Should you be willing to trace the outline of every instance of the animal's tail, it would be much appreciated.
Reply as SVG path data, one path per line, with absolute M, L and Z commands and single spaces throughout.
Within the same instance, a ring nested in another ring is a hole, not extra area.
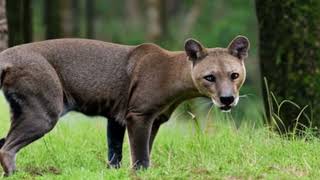
M 5 73 L 3 69 L 0 67 L 0 89 L 1 89 L 4 76 Z M 1 149 L 5 142 L 5 138 L 1 138 L 3 139 L 0 139 L 0 149 Z
M 1 149 L 5 142 L 5 138 L 1 138 L 3 139 L 0 139 L 0 149 Z
M 4 78 L 8 68 L 8 66 L 1 66 L 1 63 L 0 66 L 0 89 L 1 89 L 3 84 Z
M 3 83 L 4 75 L 5 74 L 3 69 L 0 67 L 0 90 L 1 88 Z
M 0 88 L 1 90 L 3 79 L 3 74 L 2 76 L 3 73 L 1 67 L 0 69 Z

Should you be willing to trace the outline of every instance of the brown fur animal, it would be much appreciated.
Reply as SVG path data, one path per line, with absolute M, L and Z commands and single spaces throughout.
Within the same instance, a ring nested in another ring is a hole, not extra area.
M 237 104 L 239 91 L 245 79 L 245 73 L 244 60 L 247 56 L 249 45 L 248 39 L 242 36 L 237 36 L 227 48 L 206 48 L 197 41 L 192 39 L 187 40 L 185 44 L 185 51 L 177 52 L 171 52 L 163 49 L 153 44 L 144 44 L 137 46 L 128 46 L 83 39 L 62 39 L 31 43 L 14 47 L 3 51 L 0 55 L 0 85 L 11 108 L 11 126 L 7 137 L 1 140 L 0 161 L 6 176 L 10 175 L 16 170 L 15 161 L 16 153 L 22 148 L 45 135 L 54 127 L 60 117 L 70 111 L 77 111 L 89 115 L 99 115 L 108 118 L 108 131 L 109 163 L 110 167 L 119 167 L 122 155 L 122 147 L 124 132 L 127 127 L 129 137 L 133 168 L 149 167 L 149 159 L 153 141 L 161 124 L 168 120 L 172 112 L 178 104 L 187 99 L 199 96 L 209 96 L 217 106 L 226 111 Z

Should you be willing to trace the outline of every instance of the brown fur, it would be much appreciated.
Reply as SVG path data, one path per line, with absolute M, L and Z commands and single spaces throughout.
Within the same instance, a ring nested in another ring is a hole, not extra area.
M 15 155 L 20 149 L 46 134 L 52 129 L 62 115 L 72 110 L 81 112 L 88 115 L 100 115 L 116 121 L 126 126 L 128 130 L 133 165 L 136 168 L 149 166 L 149 155 L 152 147 L 152 143 L 161 124 L 167 121 L 175 107 L 184 100 L 199 96 L 207 96 L 212 98 L 216 104 L 220 107 L 219 96 L 228 95 L 238 96 L 239 90 L 245 79 L 244 59 L 250 45 L 245 37 L 239 37 L 227 48 L 216 48 L 208 49 L 203 47 L 199 42 L 192 40 L 186 42 L 185 51 L 177 52 L 171 52 L 163 49 L 153 44 L 144 44 L 137 46 L 128 46 L 83 39 L 70 39 L 50 40 L 17 46 L 4 51 L 0 55 L 0 68 L 1 86 L 7 99 L 10 104 L 12 113 L 12 122 L 10 130 L 0 151 L 0 161 L 7 175 L 11 174 L 15 169 Z M 216 83 L 209 83 L 203 79 L 204 73 L 214 73 L 217 79 Z M 236 71 L 241 75 L 238 79 L 233 81 L 229 80 L 230 73 Z

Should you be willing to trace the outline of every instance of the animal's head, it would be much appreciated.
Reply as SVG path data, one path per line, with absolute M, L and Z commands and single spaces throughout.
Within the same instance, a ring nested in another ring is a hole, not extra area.
M 199 42 L 193 39 L 188 39 L 185 44 L 185 50 L 190 61 L 192 61 L 192 66 L 191 75 L 194 83 L 200 93 L 211 98 L 214 104 L 224 111 L 229 111 L 234 106 L 236 106 L 239 100 L 239 91 L 245 80 L 246 74 L 244 63 L 244 59 L 248 56 L 248 52 L 250 44 L 248 39 L 243 36 L 237 36 L 229 45 L 227 48 L 206 48 Z

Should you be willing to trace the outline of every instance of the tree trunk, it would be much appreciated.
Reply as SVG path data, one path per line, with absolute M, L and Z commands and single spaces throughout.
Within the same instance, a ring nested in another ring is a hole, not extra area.
M 74 21 L 73 23 L 72 8 L 72 2 L 70 1 L 61 1 L 61 10 L 62 26 L 62 31 L 63 37 L 72 37 L 73 35 L 73 27 Z
M 32 31 L 32 13 L 31 4 L 31 0 L 23 0 L 23 29 L 24 43 L 31 42 L 33 38 Z
M 80 12 L 79 4 L 79 0 L 72 0 L 72 22 L 73 20 L 72 27 L 72 35 L 76 37 L 80 35 L 80 15 L 79 10 Z
M 259 26 L 259 48 L 262 77 L 267 78 L 269 93 L 264 85 L 264 98 L 267 117 L 269 121 L 276 120 L 276 127 L 281 131 L 290 131 L 299 129 L 309 125 L 319 126 L 320 122 L 320 118 L 318 115 L 320 112 L 320 106 L 319 102 L 320 96 L 320 24 L 320 1 L 314 1 L 308 0 L 304 1 L 288 0 L 281 0 L 277 1 L 271 0 L 256 0 L 256 7 Z M 277 113 L 279 106 L 274 102 L 270 104 L 272 98 L 269 92 L 273 92 L 279 103 L 284 100 L 291 100 L 300 106 L 300 109 L 293 106 L 288 103 L 282 106 L 279 113 Z M 297 118 L 302 107 L 309 106 L 298 120 Z
M 46 39 L 53 39 L 58 38 L 62 36 L 61 17 L 60 9 L 61 7 L 61 1 L 59 0 L 46 0 L 44 4 L 44 20 L 46 31 Z
M 168 24 L 167 7 L 167 0 L 160 0 L 160 17 L 161 33 L 161 40 L 168 39 L 169 39 Z
M 0 51 L 2 51 L 8 47 L 8 29 L 7 24 L 6 11 L 5 0 L 0 0 Z
M 203 0 L 195 0 L 193 5 L 189 12 L 188 13 L 185 17 L 185 20 L 181 30 L 181 33 L 182 37 L 180 38 L 184 38 L 187 37 L 190 33 L 199 16 L 201 12 L 201 9 L 203 4 Z
M 16 45 L 31 42 L 32 40 L 32 19 L 31 4 L 31 0 L 9 0 L 11 1 L 7 1 L 6 8 L 7 6 L 7 17 L 8 21 L 9 37 L 9 45 L 10 47 Z
M 127 24 L 131 25 L 128 27 L 132 27 L 137 28 L 141 23 L 141 11 L 139 7 L 139 0 L 125 0 L 125 8 L 126 18 Z
M 147 38 L 148 40 L 153 42 L 161 40 L 166 34 L 167 32 L 167 23 L 165 7 L 166 5 L 165 0 L 147 0 L 146 3 L 147 11 L 146 13 L 148 18 L 147 27 Z
M 94 7 L 95 3 L 94 0 L 86 0 L 86 29 L 87 29 L 86 33 L 86 37 L 89 38 L 94 38 L 94 23 L 95 25 L 94 20 Z
M 169 17 L 173 17 L 179 15 L 179 12 L 181 12 L 181 8 L 183 4 L 183 0 L 169 0 L 165 1 L 167 2 L 167 7 L 168 15 Z

